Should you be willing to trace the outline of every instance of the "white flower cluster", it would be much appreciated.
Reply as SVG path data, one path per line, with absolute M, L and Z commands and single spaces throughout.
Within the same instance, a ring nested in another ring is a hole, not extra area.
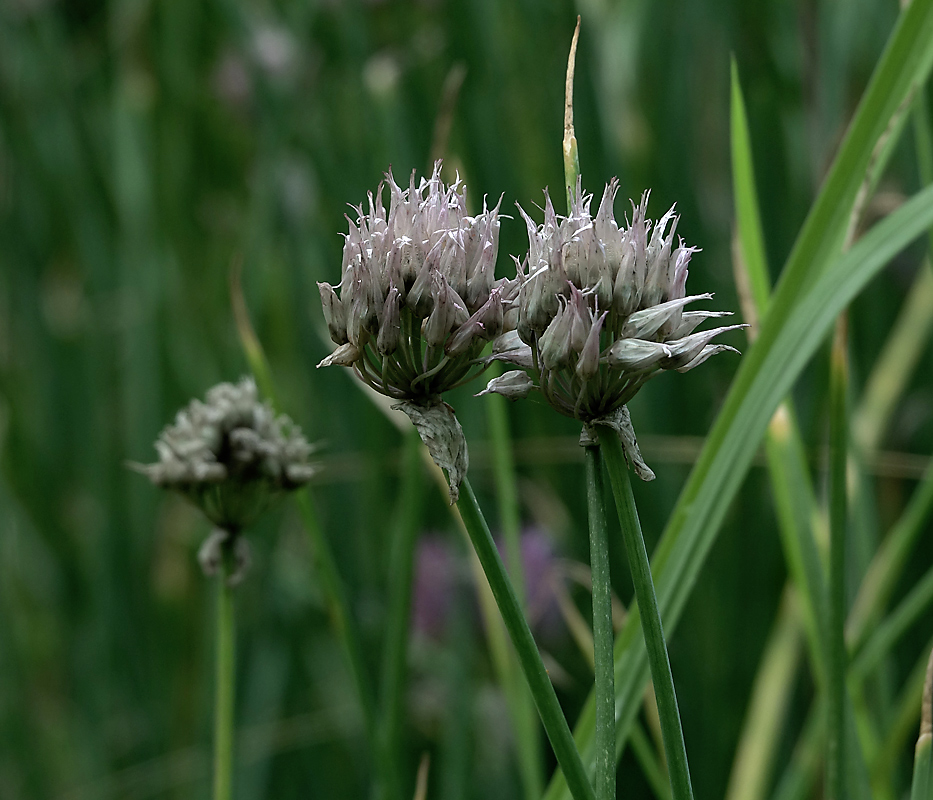
M 257 388 L 252 378 L 243 378 L 238 384 L 222 383 L 209 390 L 205 402 L 194 400 L 177 414 L 175 421 L 164 429 L 155 444 L 160 460 L 156 463 L 137 467 L 156 485 L 178 491 L 200 507 L 214 524 L 223 529 L 237 530 L 248 524 L 282 492 L 294 489 L 308 482 L 316 471 L 308 461 L 312 449 L 298 427 L 285 415 L 276 415 L 270 405 L 259 401 Z
M 537 389 L 556 410 L 588 425 L 599 422 L 618 428 L 633 461 L 640 461 L 624 406 L 648 379 L 662 370 L 688 371 L 729 346 L 711 341 L 736 325 L 694 332 L 706 320 L 727 315 L 722 312 L 684 310 L 689 303 L 712 298 L 710 294 L 686 296 L 687 267 L 695 249 L 674 238 L 678 220 L 672 209 L 654 224 L 646 218 L 648 193 L 633 210 L 631 222 L 620 228 L 612 211 L 619 184 L 613 179 L 604 192 L 595 218 L 590 213 L 592 195 L 584 195 L 579 179 L 569 216 L 558 216 L 545 191 L 544 223 L 539 226 L 520 208 L 528 230 L 529 250 L 512 280 L 494 280 L 498 243 L 498 206 L 473 217 L 467 215 L 465 190 L 458 180 L 449 187 L 441 182 L 439 161 L 431 177 L 403 190 L 388 173 L 389 209 L 382 204 L 384 184 L 369 198 L 368 211 L 360 207 L 346 237 L 339 294 L 329 283 L 319 283 L 325 319 L 337 349 L 319 364 L 351 366 L 362 380 L 378 391 L 402 402 L 397 405 L 411 417 L 438 464 L 449 472 L 452 501 L 468 464 L 466 443 L 452 410 L 440 401 L 441 394 L 474 378 L 494 359 L 520 367 L 490 381 L 485 391 L 518 399 Z M 488 341 L 492 341 L 492 356 L 480 356 Z
M 685 296 L 689 260 L 695 249 L 674 241 L 677 220 L 672 207 L 655 225 L 646 216 L 648 193 L 634 206 L 631 224 L 620 228 L 614 217 L 613 205 L 618 186 L 615 180 L 606 187 L 595 219 L 590 213 L 591 195 L 584 195 L 579 181 L 569 217 L 557 216 L 546 192 L 544 224 L 538 226 L 520 209 L 528 228 L 529 252 L 518 272 L 512 294 L 517 294 L 518 317 L 515 330 L 504 333 L 494 344 L 492 358 L 531 370 L 531 375 L 516 370 L 491 381 L 486 391 L 518 398 L 537 388 L 554 408 L 563 414 L 588 422 L 611 415 L 628 402 L 646 381 L 660 370 L 688 371 L 717 353 L 734 348 L 710 342 L 715 336 L 739 326 L 726 326 L 693 333 L 704 320 L 727 315 L 723 312 L 683 310 L 692 301 L 712 298 L 710 294 Z
M 375 194 L 369 194 L 368 212 L 357 207 L 358 222 L 351 221 L 343 253 L 342 277 L 338 292 L 329 283 L 319 283 L 325 318 L 331 337 L 339 347 L 318 366 L 339 365 L 353 367 L 361 378 L 378 391 L 395 399 L 432 403 L 445 391 L 473 378 L 482 370 L 475 360 L 486 344 L 503 330 L 504 300 L 494 276 L 499 231 L 498 206 L 471 217 L 466 212 L 466 193 L 459 180 L 447 187 L 441 180 L 439 161 L 431 177 L 416 184 L 413 173 L 408 189 L 402 189 L 389 172 Z M 389 210 L 383 204 L 384 186 L 389 187 Z

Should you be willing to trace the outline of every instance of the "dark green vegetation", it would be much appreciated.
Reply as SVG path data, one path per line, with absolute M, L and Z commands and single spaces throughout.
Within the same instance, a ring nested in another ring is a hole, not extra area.
M 715 308 L 739 308 L 732 268 L 729 53 L 734 52 L 744 90 L 771 283 L 775 283 L 897 17 L 895 1 L 806 4 L 635 0 L 610 6 L 505 2 L 284 4 L 6 0 L 0 14 L 0 798 L 192 798 L 209 794 L 213 586 L 201 576 L 194 556 L 209 527 L 181 501 L 158 493 L 122 463 L 153 460 L 152 441 L 178 408 L 220 380 L 234 380 L 247 370 L 229 306 L 230 263 L 242 259 L 244 295 L 274 372 L 280 404 L 323 449 L 313 495 L 363 633 L 367 664 L 376 685 L 389 613 L 391 535 L 412 512 L 399 506 L 404 436 L 353 383 L 345 369 L 313 370 L 329 349 L 314 281 L 338 281 L 346 203 L 360 203 L 390 163 L 399 179 L 443 154 L 465 179 L 475 202 L 505 192 L 504 212 L 560 194 L 564 68 L 575 14 L 584 14 L 577 64 L 575 121 L 585 187 L 596 194 L 616 174 L 626 198 L 652 187 L 651 217 L 678 203 L 681 235 L 704 248 L 692 261 L 689 291 L 716 291 Z M 809 711 L 823 663 L 826 517 L 812 527 L 799 451 L 773 426 L 767 452 L 746 477 L 668 643 L 694 785 L 699 799 L 725 795 L 738 742 L 772 744 L 750 760 L 763 786 L 732 797 L 807 797 L 806 766 L 819 777 L 822 717 Z M 877 551 L 896 569 L 871 571 L 882 603 L 857 602 L 849 639 L 862 645 L 850 668 L 852 704 L 868 725 L 864 765 L 882 797 L 903 797 L 909 784 L 919 698 L 915 675 L 932 635 L 928 479 L 914 495 L 933 445 L 933 356 L 925 347 L 933 322 L 933 289 L 922 241 L 893 261 L 856 300 L 850 312 L 850 440 L 856 446 L 847 569 L 850 605 Z M 352 679 L 334 635 L 296 509 L 288 503 L 250 532 L 257 565 L 238 594 L 238 798 L 366 797 L 373 768 Z M 400 778 L 409 791 L 421 753 L 430 752 L 431 798 L 516 798 L 533 757 L 518 756 L 470 582 L 450 578 L 445 628 L 412 638 Z M 659 479 L 633 487 L 650 552 L 659 537 L 741 361 L 724 354 L 693 373 L 656 377 L 630 404 L 644 454 Z M 535 402 L 509 406 L 523 524 L 546 528 L 558 553 L 574 562 L 587 559 L 586 493 L 577 425 Z M 912 113 L 863 219 L 871 225 L 933 174 L 928 110 Z M 823 510 L 829 409 L 827 346 L 796 385 L 794 397 L 806 466 Z M 487 399 L 471 400 L 470 386 L 451 397 L 471 446 L 471 481 L 494 529 L 499 461 Z M 560 623 L 541 635 L 553 678 L 572 725 L 593 682 L 585 654 Z M 466 554 L 441 492 L 428 483 L 416 510 L 419 527 Z M 615 594 L 627 605 L 632 595 L 616 520 L 608 515 Z M 653 796 L 639 761 L 626 748 L 619 777 L 626 799 Z M 523 223 L 504 220 L 498 274 L 527 246 Z M 760 665 L 762 693 L 777 709 L 758 716 L 759 730 L 742 727 Z M 632 749 L 656 751 L 654 723 L 641 712 Z M 822 222 L 849 216 L 842 189 Z M 857 186 L 867 165 L 854 156 L 843 165 Z M 790 573 L 806 602 L 781 599 Z M 590 597 L 571 581 L 568 590 L 585 616 Z M 757 303 L 763 283 L 748 264 Z M 885 536 L 908 545 L 877 550 Z M 677 592 L 659 582 L 660 603 Z

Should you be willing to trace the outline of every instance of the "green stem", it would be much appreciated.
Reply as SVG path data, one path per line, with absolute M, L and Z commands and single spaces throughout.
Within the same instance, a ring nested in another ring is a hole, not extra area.
M 413 427 L 406 440 L 399 508 L 393 539 L 389 572 L 389 606 L 382 676 L 382 715 L 381 745 L 383 749 L 383 763 L 392 770 L 391 783 L 394 788 L 401 785 L 399 766 L 403 763 L 402 744 L 402 725 L 405 691 L 406 661 L 411 605 L 414 553 L 419 526 L 422 481 L 421 456 L 422 441 Z
M 614 643 L 607 527 L 601 468 L 601 456 L 599 446 L 585 446 L 585 456 L 588 504 L 593 615 L 594 659 L 596 709 L 596 773 L 594 782 L 597 800 L 615 800 L 616 759 L 615 754 L 615 696 L 613 647 Z
M 921 704 L 921 725 L 919 738 L 916 745 L 914 770 L 911 793 L 911 800 L 929 800 L 933 795 L 933 755 L 931 755 L 931 742 L 933 742 L 933 654 L 932 652 L 927 667 Z
M 847 654 L 844 637 L 845 614 L 845 571 L 847 503 L 846 480 L 847 443 L 846 394 L 848 386 L 846 359 L 847 327 L 846 317 L 844 313 L 837 322 L 832 349 L 830 383 L 830 514 L 829 637 L 827 663 L 828 685 L 827 791 L 830 800 L 844 800 L 847 771 L 845 710 Z
M 516 592 L 524 609 L 527 599 L 521 549 L 520 513 L 507 405 L 508 401 L 504 397 L 494 394 L 486 398 L 487 417 L 493 454 L 493 462 L 500 524 L 505 547 L 505 560 Z M 538 726 L 532 697 L 519 675 L 514 655 L 508 653 L 508 674 L 504 676 L 503 686 L 509 697 L 509 707 L 516 733 L 519 766 L 526 800 L 538 800 L 544 792 L 543 768 Z M 495 362 L 490 371 L 492 378 L 501 375 L 502 366 Z
M 234 734 L 235 659 L 235 636 L 233 590 L 228 581 L 231 571 L 233 532 L 224 544 L 221 570 L 217 580 L 218 584 L 216 607 L 216 648 L 214 758 L 214 783 L 213 800 L 230 800 L 232 796 L 232 777 Z
M 524 615 L 468 479 L 466 477 L 461 486 L 460 498 L 457 503 L 464 524 L 485 574 L 517 654 L 546 732 L 553 748 L 557 761 L 565 776 L 571 793 L 575 800 L 595 800 L 593 789 L 588 779 L 568 725 Z
M 933 737 L 930 733 L 924 733 L 918 740 L 915 750 L 915 758 L 913 778 L 911 790 L 911 800 L 928 800 L 933 794 L 933 756 L 931 756 L 931 744 Z
M 693 794 L 677 700 L 651 572 L 624 455 L 618 435 L 611 429 L 597 425 L 596 430 L 609 474 L 619 516 L 627 556 L 632 574 L 636 598 L 641 614 L 642 626 L 657 702 L 672 791 L 673 800 L 692 800 Z

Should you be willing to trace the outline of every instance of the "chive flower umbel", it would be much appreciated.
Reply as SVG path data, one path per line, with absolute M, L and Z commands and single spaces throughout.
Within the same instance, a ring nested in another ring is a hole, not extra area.
M 326 283 L 318 283 L 329 333 L 337 348 L 317 366 L 341 365 L 352 368 L 362 381 L 377 391 L 396 400 L 418 428 L 436 461 L 450 472 L 451 496 L 455 500 L 460 471 L 466 470 L 466 445 L 451 409 L 441 401 L 442 393 L 472 380 L 486 368 L 478 359 L 484 346 L 503 331 L 504 307 L 503 282 L 494 279 L 499 233 L 498 205 L 471 217 L 467 211 L 466 190 L 459 179 L 447 187 L 440 178 L 441 164 L 438 160 L 430 177 L 417 182 L 413 172 L 408 188 L 399 187 L 390 171 L 375 193 L 369 195 L 367 208 L 356 207 L 357 222 L 350 220 L 343 251 L 342 278 L 338 288 Z M 390 192 L 388 209 L 382 202 L 385 188 Z
M 432 176 L 417 183 L 413 172 L 408 189 L 401 189 L 390 172 L 375 194 L 369 194 L 368 210 L 357 207 L 358 222 L 351 221 L 343 252 L 342 277 L 338 292 L 329 283 L 318 283 L 330 337 L 339 347 L 318 366 L 337 364 L 352 367 L 364 382 L 391 398 L 431 404 L 445 391 L 468 381 L 483 371 L 476 359 L 485 344 L 501 333 L 503 325 L 503 299 L 494 275 L 499 230 L 498 207 L 469 217 L 466 207 L 466 190 L 459 180 L 447 187 L 440 179 L 441 162 L 436 162 Z M 389 188 L 389 209 L 383 205 L 384 187 Z
M 306 484 L 316 472 L 308 460 L 312 449 L 298 427 L 286 415 L 277 415 L 268 402 L 260 402 L 253 378 L 244 378 L 237 384 L 221 383 L 208 390 L 205 403 L 195 399 L 178 413 L 173 424 L 166 426 L 155 443 L 160 461 L 147 465 L 131 465 L 158 486 L 177 491 L 199 508 L 218 529 L 202 549 L 200 559 L 207 572 L 216 571 L 220 556 L 220 545 L 227 541 L 234 543 L 241 573 L 248 560 L 248 548 L 239 533 L 286 492 Z
M 595 218 L 589 213 L 592 195 L 584 194 L 579 180 L 568 217 L 558 216 L 546 191 L 543 224 L 539 226 L 519 207 L 528 228 L 529 252 L 523 263 L 517 262 L 517 318 L 512 329 L 494 343 L 492 358 L 524 367 L 530 374 L 515 370 L 491 381 L 486 390 L 517 398 L 536 388 L 555 409 L 588 425 L 597 422 L 631 427 L 624 408 L 645 382 L 663 370 L 689 371 L 717 353 L 734 348 L 711 341 L 719 334 L 740 326 L 728 326 L 693 332 L 704 320 L 726 316 L 729 312 L 685 311 L 687 304 L 712 298 L 712 294 L 686 295 L 688 264 L 695 249 L 674 238 L 678 219 L 672 207 L 656 224 L 646 218 L 648 192 L 633 209 L 631 224 L 620 228 L 614 217 L 613 206 L 619 183 L 614 179 L 605 189 Z

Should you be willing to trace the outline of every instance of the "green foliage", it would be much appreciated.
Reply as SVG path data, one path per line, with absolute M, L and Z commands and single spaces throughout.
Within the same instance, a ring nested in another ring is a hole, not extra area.
M 425 493 L 415 518 L 395 498 L 410 495 L 404 438 L 342 369 L 314 370 L 329 348 L 314 281 L 337 282 L 347 203 L 360 203 L 390 165 L 399 178 L 442 155 L 464 177 L 477 207 L 483 194 L 528 206 L 563 183 L 561 150 L 565 62 L 576 14 L 582 13 L 574 119 L 585 188 L 596 192 L 615 174 L 627 198 L 651 187 L 654 217 L 677 201 L 684 238 L 704 247 L 692 260 L 689 287 L 717 292 L 716 308 L 740 308 L 730 268 L 734 216 L 730 180 L 730 51 L 741 73 L 748 122 L 732 137 L 744 181 L 737 224 L 760 306 L 775 283 L 757 342 L 685 376 L 666 374 L 647 384 L 630 405 L 642 452 L 659 479 L 635 489 L 654 570 L 697 797 L 723 797 L 767 637 L 789 574 L 792 614 L 817 628 L 821 542 L 808 518 L 821 495 L 828 412 L 823 343 L 837 313 L 850 303 L 851 420 L 866 420 L 860 401 L 878 369 L 899 362 L 895 395 L 870 408 L 871 450 L 858 453 L 856 507 L 868 533 L 857 542 L 872 566 L 850 558 L 848 584 L 858 596 L 848 643 L 855 656 L 849 679 L 866 765 L 881 798 L 909 792 L 922 671 L 931 637 L 927 477 L 920 500 L 907 506 L 933 445 L 931 354 L 918 337 L 930 330 L 930 304 L 911 309 L 915 334 L 884 347 L 920 266 L 921 247 L 904 249 L 933 225 L 929 189 L 877 223 L 930 178 L 927 72 L 933 53 L 933 3 L 918 0 L 885 51 L 899 11 L 893 0 L 809 4 L 644 0 L 614 4 L 477 0 L 460 3 L 121 3 L 12 1 L 0 4 L 0 798 L 188 798 L 209 796 L 212 684 L 211 584 L 199 572 L 195 556 L 208 525 L 177 498 L 158 494 L 123 462 L 153 460 L 152 441 L 178 408 L 214 384 L 257 368 L 241 349 L 227 288 L 232 263 L 240 262 L 243 297 L 265 352 L 277 387 L 276 403 L 317 443 L 323 470 L 301 512 L 287 504 L 250 531 L 256 565 L 237 596 L 237 798 L 367 797 L 377 766 L 368 735 L 374 705 L 392 706 L 388 729 L 403 796 L 412 796 L 420 755 L 430 753 L 429 797 L 513 798 L 534 781 L 536 738 L 549 776 L 554 758 L 532 724 L 505 647 L 490 655 L 491 626 L 477 623 L 475 590 L 456 576 L 445 585 L 446 625 L 439 633 L 409 632 L 407 690 L 399 688 L 400 623 L 394 532 L 417 520 L 442 543 L 454 576 L 470 571 L 443 492 Z M 563 565 L 586 561 L 586 501 L 577 425 L 530 401 L 489 412 L 476 384 L 450 396 L 470 444 L 471 481 L 494 529 L 497 492 L 515 561 L 515 522 L 545 528 Z M 822 759 L 818 667 L 796 658 L 778 672 L 794 679 L 761 792 L 804 797 Z M 537 631 L 564 711 L 587 745 L 592 673 L 561 623 L 555 635 Z M 641 713 L 648 668 L 633 613 L 616 649 L 617 718 L 623 735 Z M 794 441 L 783 455 L 793 481 L 769 483 L 753 459 L 773 411 L 793 393 Z M 880 159 L 859 240 L 838 259 L 859 189 Z M 805 565 L 784 564 L 777 519 L 795 513 Z M 627 605 L 632 597 L 617 527 L 609 520 L 614 593 Z M 527 245 L 522 224 L 503 220 L 499 275 Z M 625 751 L 619 768 L 628 798 L 653 796 L 637 762 Z M 350 671 L 339 627 L 348 612 L 360 632 Z M 301 516 L 329 543 L 324 580 Z M 357 681 L 377 686 L 381 670 L 387 696 L 359 707 Z M 875 144 L 899 113 L 901 134 L 879 158 Z M 586 591 L 567 583 L 569 605 L 587 615 Z M 639 734 L 641 761 L 652 764 L 650 740 Z M 782 616 L 776 641 L 795 647 Z M 518 480 L 501 487 L 512 459 Z

